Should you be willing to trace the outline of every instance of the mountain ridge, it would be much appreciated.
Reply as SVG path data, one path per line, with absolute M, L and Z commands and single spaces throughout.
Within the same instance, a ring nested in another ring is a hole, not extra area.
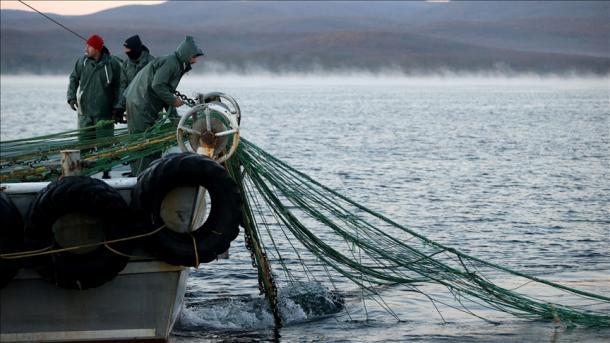
M 193 35 L 205 51 L 204 63 L 196 69 L 205 73 L 208 65 L 247 73 L 247 66 L 255 66 L 271 71 L 294 71 L 358 69 L 374 71 L 390 67 L 404 72 L 444 70 L 465 71 L 491 71 L 495 70 L 542 73 L 610 73 L 609 41 L 610 23 L 607 19 L 610 4 L 602 2 L 529 2 L 525 3 L 485 2 L 464 2 L 444 4 L 417 2 L 357 2 L 170 2 L 157 5 L 130 5 L 81 16 L 49 15 L 84 36 L 97 32 L 104 37 L 111 52 L 123 58 L 122 43 L 128 36 L 138 33 L 155 56 L 170 54 L 185 35 Z M 36 13 L 13 10 L 1 10 L 1 73 L 6 74 L 22 72 L 49 73 L 65 73 L 70 71 L 74 60 L 83 53 L 83 42 Z

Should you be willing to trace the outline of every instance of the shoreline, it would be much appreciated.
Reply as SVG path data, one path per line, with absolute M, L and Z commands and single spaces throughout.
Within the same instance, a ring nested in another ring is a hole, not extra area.
M 516 86 L 520 85 L 539 86 L 557 86 L 561 85 L 599 87 L 610 87 L 610 74 L 600 75 L 555 74 L 543 75 L 529 73 L 525 74 L 506 75 L 497 73 L 477 73 L 414 74 L 412 75 L 388 72 L 384 73 L 352 72 L 323 74 L 319 73 L 248 73 L 244 74 L 232 73 L 195 73 L 187 74 L 182 80 L 185 84 L 194 81 L 203 81 L 208 84 L 214 84 L 248 86 L 269 86 L 279 81 L 283 85 L 352 85 L 373 86 L 377 84 L 403 86 L 478 86 L 482 85 L 497 86 Z M 60 80 L 65 80 L 67 85 L 69 74 L 0 74 L 0 82 L 16 84 L 28 82 L 34 77 L 42 82 L 56 83 Z

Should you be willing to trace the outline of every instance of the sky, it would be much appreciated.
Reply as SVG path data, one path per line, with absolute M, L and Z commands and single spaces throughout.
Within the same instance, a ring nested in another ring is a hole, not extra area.
M 146 5 L 162 3 L 166 1 L 126 1 L 122 0 L 108 1 L 57 1 L 25 0 L 23 1 L 40 11 L 46 13 L 53 13 L 63 15 L 81 15 L 94 13 L 99 11 L 122 6 L 135 4 Z M 32 11 L 31 9 L 16 0 L 0 0 L 0 9 L 14 9 L 19 10 Z M 430 2 L 447 2 L 450 0 L 424 0 Z
M 94 13 L 99 11 L 122 6 L 136 4 L 145 5 L 162 3 L 165 1 L 26 1 L 24 2 L 44 13 L 52 13 L 64 15 L 81 15 Z M 18 1 L 8 0 L 0 0 L 0 9 L 12 9 L 30 11 L 32 10 Z

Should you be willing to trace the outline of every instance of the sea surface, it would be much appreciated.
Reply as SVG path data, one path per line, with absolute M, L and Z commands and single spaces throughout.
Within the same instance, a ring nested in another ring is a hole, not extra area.
M 327 76 L 250 76 L 186 75 L 178 89 L 189 96 L 197 92 L 223 91 L 238 100 L 242 111 L 242 135 L 275 156 L 326 185 L 432 239 L 481 258 L 529 274 L 601 294 L 610 296 L 610 78 L 486 78 L 480 77 L 422 78 L 364 75 Z M 337 280 L 337 287 L 345 302 L 341 309 L 314 300 L 329 298 L 328 285 L 313 282 L 296 288 L 288 286 L 279 290 L 285 326 L 279 331 L 273 330 L 273 318 L 258 290 L 256 276 L 241 234 L 231 247 L 229 260 L 220 260 L 191 270 L 185 306 L 171 339 L 177 342 L 242 342 L 261 341 L 304 342 L 493 342 L 610 342 L 610 329 L 567 327 L 561 323 L 524 320 L 507 315 L 487 313 L 501 323 L 493 324 L 463 313 L 441 308 L 442 317 L 427 301 L 397 286 L 380 289 L 381 296 L 397 315 L 400 321 L 361 297 L 359 289 L 345 280 Z M 76 126 L 76 114 L 68 108 L 65 97 L 69 77 L 1 76 L 1 140 L 8 140 L 72 129 Z M 428 285 L 425 290 L 443 296 L 443 288 Z M 315 308 L 301 306 L 304 292 Z

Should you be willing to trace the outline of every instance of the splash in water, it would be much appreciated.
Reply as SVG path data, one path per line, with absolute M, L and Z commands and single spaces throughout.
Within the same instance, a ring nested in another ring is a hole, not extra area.
M 257 298 L 247 297 L 239 298 L 235 297 L 188 302 L 183 309 L 176 329 L 183 331 L 211 330 L 236 331 L 270 328 L 274 326 L 274 319 L 266 299 L 262 296 Z M 339 293 L 330 290 L 320 283 L 314 282 L 300 282 L 291 284 L 278 290 L 278 303 L 283 323 L 287 325 L 320 319 L 341 312 L 344 307 L 344 299 Z

